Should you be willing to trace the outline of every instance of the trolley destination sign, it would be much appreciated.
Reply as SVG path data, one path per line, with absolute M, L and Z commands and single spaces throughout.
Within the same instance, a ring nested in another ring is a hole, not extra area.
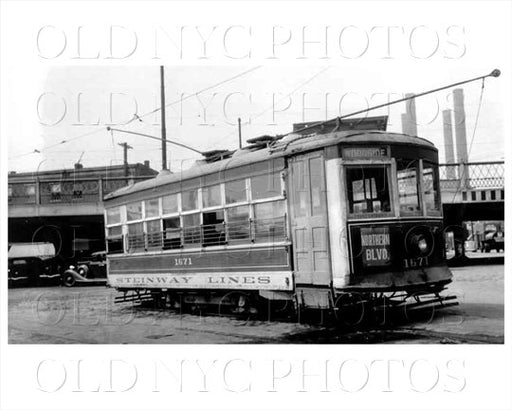
M 342 157 L 346 159 L 353 159 L 384 158 L 388 158 L 389 156 L 388 148 L 385 146 L 381 146 L 377 147 L 351 147 L 343 148 L 342 153 Z
M 375 227 L 373 228 L 361 228 L 361 244 L 364 266 L 382 266 L 390 263 L 390 236 L 388 227 Z

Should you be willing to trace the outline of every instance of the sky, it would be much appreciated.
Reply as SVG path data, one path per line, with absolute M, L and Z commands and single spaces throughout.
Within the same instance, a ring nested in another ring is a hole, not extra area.
M 119 143 L 127 142 L 132 148 L 127 155 L 130 163 L 149 161 L 156 170 L 161 168 L 160 142 L 145 137 L 107 131 L 107 126 L 160 137 L 160 63 L 165 67 L 165 83 L 167 138 L 203 151 L 214 149 L 235 149 L 238 145 L 237 117 L 242 119 L 242 140 L 265 134 L 273 135 L 290 131 L 295 122 L 324 120 L 399 98 L 406 93 L 417 93 L 486 74 L 496 67 L 503 71 L 502 77 L 486 79 L 477 123 L 477 114 L 482 88 L 481 80 L 464 85 L 467 136 L 470 161 L 502 160 L 504 156 L 504 106 L 509 94 L 503 90 L 510 72 L 510 58 L 494 40 L 502 36 L 504 28 L 487 20 L 475 18 L 475 14 L 447 14 L 439 21 L 434 14 L 426 13 L 423 20 L 409 22 L 388 34 L 393 21 L 380 29 L 369 23 L 356 25 L 311 23 L 307 26 L 296 23 L 270 27 L 264 24 L 239 25 L 234 31 L 223 26 L 203 25 L 181 33 L 182 46 L 178 49 L 175 41 L 180 33 L 175 25 L 152 31 L 138 30 L 138 46 L 144 57 L 132 60 L 78 59 L 66 50 L 59 58 L 47 59 L 59 51 L 59 32 L 53 29 L 40 30 L 38 40 L 39 65 L 8 66 L 8 115 L 6 124 L 8 139 L 8 167 L 10 171 L 28 171 L 69 168 L 79 160 L 85 166 L 99 166 L 122 163 L 123 153 Z M 439 149 L 441 163 L 445 160 L 441 110 L 453 108 L 452 89 L 417 99 L 418 135 L 433 142 Z M 168 157 L 172 171 L 188 167 L 201 156 L 191 150 L 168 145 Z M 83 30 L 77 46 L 82 57 L 105 53 L 96 47 L 96 39 L 103 35 L 98 30 Z M 389 115 L 388 131 L 402 132 L 400 115 L 405 111 L 405 102 L 372 112 L 366 115 Z M 129 35 L 116 53 L 126 53 L 130 44 Z M 76 31 L 65 32 L 68 44 L 76 40 Z M 272 35 L 272 48 L 268 43 L 268 35 Z M 186 55 L 176 62 L 177 53 Z M 158 56 L 161 60 L 149 59 L 149 55 Z M 230 59 L 219 58 L 229 52 Z

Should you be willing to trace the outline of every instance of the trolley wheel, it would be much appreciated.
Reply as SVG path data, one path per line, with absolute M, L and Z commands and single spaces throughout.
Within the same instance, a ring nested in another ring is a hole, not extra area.
M 68 273 L 64 275 L 63 282 L 64 286 L 68 287 L 72 287 L 74 286 L 76 282 L 75 277 L 70 273 Z

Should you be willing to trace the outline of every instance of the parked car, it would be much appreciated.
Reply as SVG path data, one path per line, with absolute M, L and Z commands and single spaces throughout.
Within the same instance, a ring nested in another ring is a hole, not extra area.
M 465 252 L 475 252 L 479 250 L 478 243 L 476 236 L 472 234 L 464 241 Z
M 106 269 L 106 251 L 93 252 L 90 257 L 79 260 L 75 265 L 71 265 L 62 273 L 61 278 L 62 283 L 64 286 L 71 287 L 79 283 L 100 284 L 106 284 L 107 280 Z
M 35 242 L 31 243 L 12 243 L 8 244 L 8 279 L 9 285 L 34 285 L 43 283 L 56 281 L 60 277 L 59 268 L 55 254 L 55 248 L 52 243 L 40 242 Z
M 486 231 L 484 234 L 484 239 L 482 240 L 482 244 L 481 251 L 487 253 L 494 249 L 497 253 L 501 250 L 504 251 L 504 233 L 501 231 Z

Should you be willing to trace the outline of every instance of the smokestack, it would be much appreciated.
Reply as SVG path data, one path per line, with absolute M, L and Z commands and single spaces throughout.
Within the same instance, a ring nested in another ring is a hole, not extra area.
M 415 100 L 414 98 L 407 101 L 406 102 L 406 114 L 408 118 L 409 124 L 409 128 L 410 132 L 407 134 L 411 135 L 416 136 L 418 135 L 417 127 L 416 108 L 415 104 Z M 409 93 L 404 95 L 407 98 L 412 97 L 415 95 L 411 93 Z
M 412 135 L 411 132 L 410 120 L 408 115 L 407 113 L 403 113 L 402 115 L 401 113 L 402 131 L 403 134 Z
M 443 121 L 443 131 L 445 151 L 445 161 L 447 164 L 451 164 L 455 163 L 455 157 L 453 139 L 451 110 L 447 109 L 442 111 Z M 450 179 L 455 179 L 455 167 L 447 167 L 447 177 Z
M 144 166 L 148 168 L 150 167 L 150 161 L 148 160 L 144 160 Z
M 454 120 L 456 141 L 457 159 L 458 163 L 466 163 L 468 160 L 468 154 L 466 132 L 466 124 L 464 104 L 464 96 L 463 89 L 458 88 L 453 91 L 454 105 Z
M 83 165 L 79 163 L 75 163 L 74 165 L 74 169 L 76 170 L 80 170 L 83 169 Z

